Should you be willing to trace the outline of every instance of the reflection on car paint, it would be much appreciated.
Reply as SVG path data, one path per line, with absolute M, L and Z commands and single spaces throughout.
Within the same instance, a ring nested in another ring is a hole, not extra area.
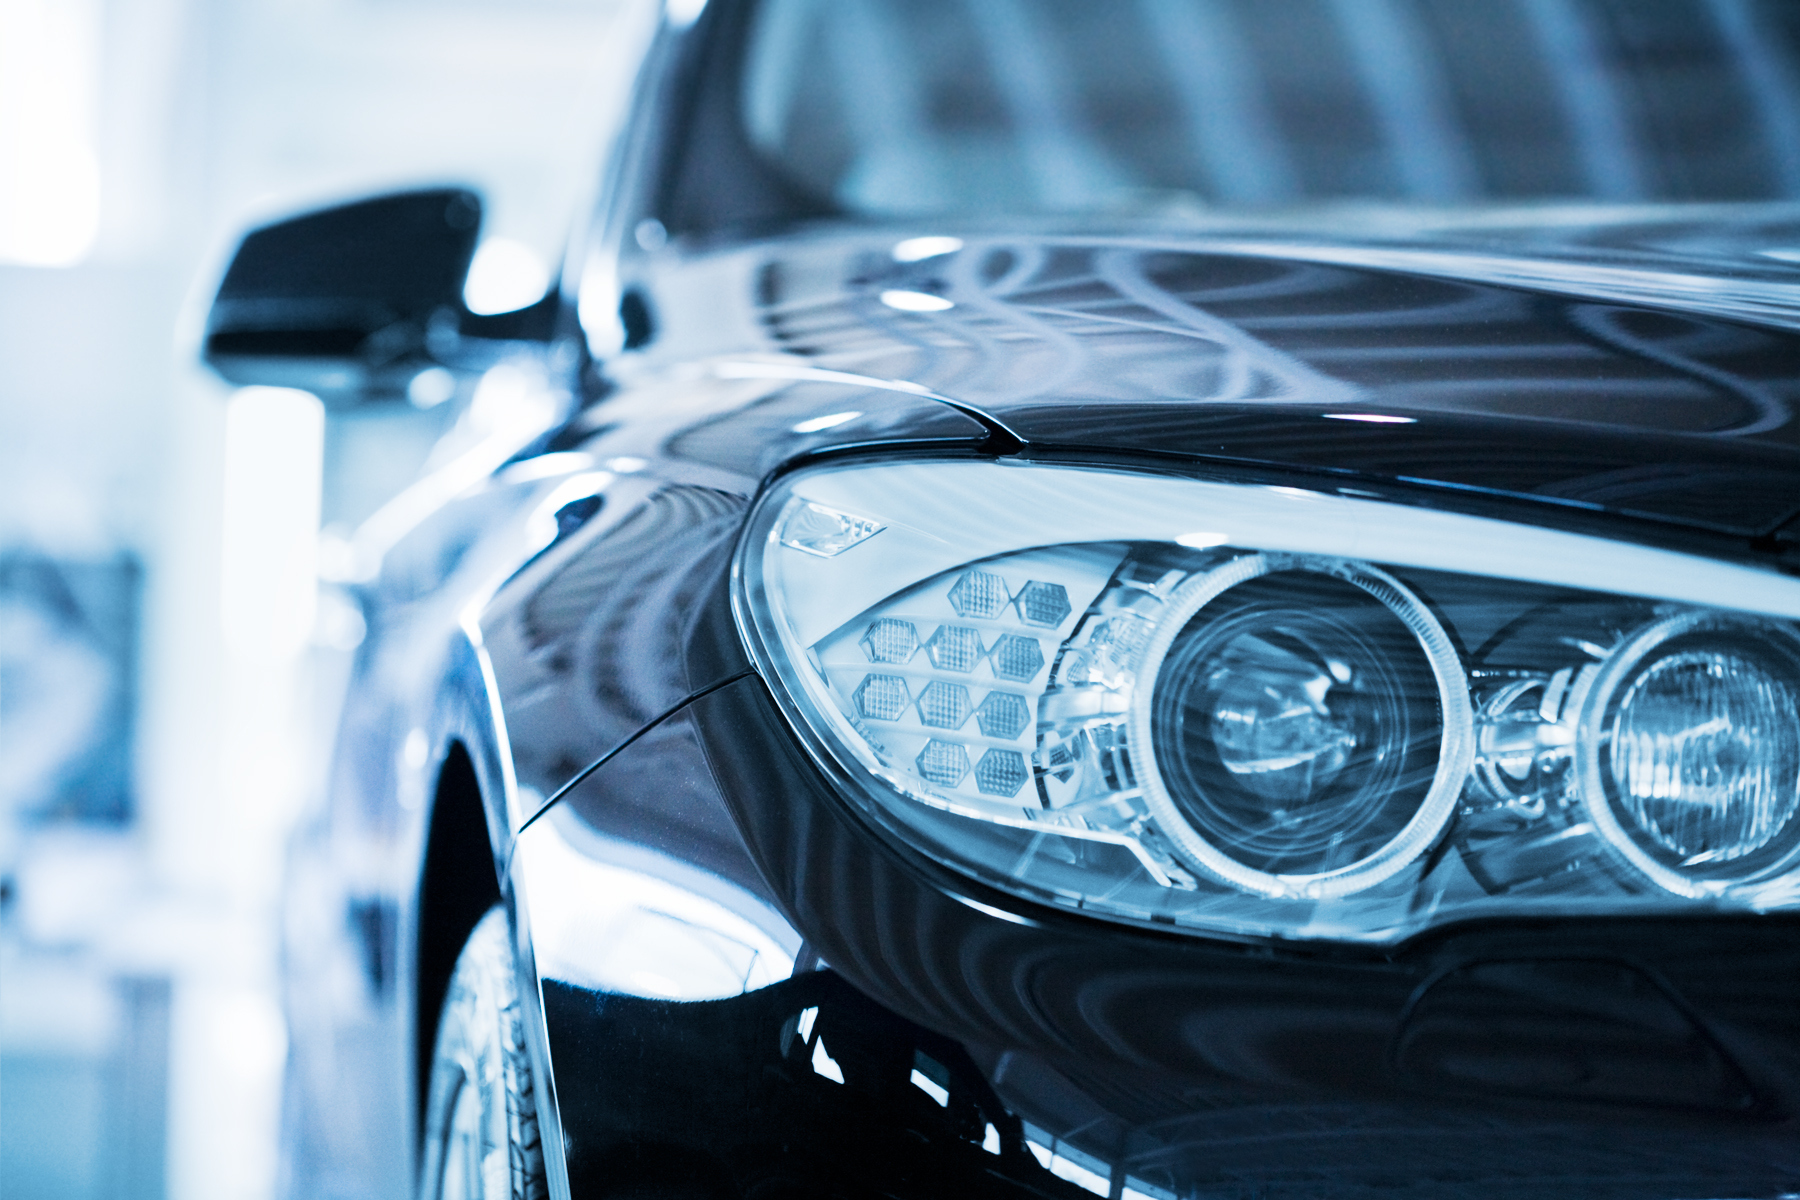
M 818 368 L 905 379 L 980 408 L 1031 443 L 1130 450 L 1153 441 L 1163 451 L 1290 462 L 1501 493 L 1531 494 L 1710 527 L 1758 532 L 1793 512 L 1781 466 L 1739 444 L 1785 438 L 1795 402 L 1787 335 L 1718 319 L 1688 302 L 1718 289 L 1717 264 L 1659 257 L 1646 247 L 1617 283 L 1661 268 L 1691 282 L 1681 315 L 1511 290 L 1512 275 L 1457 245 L 1494 231 L 1437 229 L 1435 254 L 1466 266 L 1458 273 L 1399 276 L 1378 241 L 1365 251 L 1349 218 L 1318 249 L 1250 238 L 1196 239 L 1151 250 L 1114 238 L 969 237 L 960 253 L 935 264 L 960 307 L 945 313 L 901 315 L 869 303 L 869 289 L 891 283 L 891 263 L 870 275 L 864 241 L 799 241 L 771 252 L 757 289 L 770 338 Z M 1317 418 L 1339 409 L 1413 420 L 1404 430 L 1372 424 L 1364 436 L 1320 433 Z M 715 268 L 700 258 L 658 268 L 669 275 L 711 274 Z M 1480 456 L 1451 449 L 1473 436 L 1485 446 Z M 1095 406 L 1118 409 L 1097 423 Z
M 543 985 L 548 1028 L 562 1064 L 558 1086 L 573 1194 L 628 1181 L 648 1191 L 693 1188 L 704 1194 L 883 1194 L 899 1196 L 1043 1197 L 1047 1200 L 1073 1200 L 1095 1191 L 1087 1161 L 1040 1129 L 1031 1137 L 961 1047 L 874 1004 L 828 969 L 817 969 L 732 998 L 693 1002 L 615 995 L 549 981 Z M 1078 1167 L 1090 1173 L 1073 1184 Z
M 791 976 L 802 939 L 771 906 L 730 881 L 636 843 L 597 834 L 568 812 L 555 812 L 520 836 L 516 852 L 515 895 L 528 911 L 539 977 L 612 994 L 685 1001 L 720 999 L 758 989 Z

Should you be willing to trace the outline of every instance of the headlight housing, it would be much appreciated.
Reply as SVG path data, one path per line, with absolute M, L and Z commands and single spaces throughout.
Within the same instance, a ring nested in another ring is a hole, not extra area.
M 736 567 L 735 612 L 753 656 L 811 753 L 880 828 L 936 860 L 1011 894 L 1112 919 L 1204 932 L 1389 942 L 1432 924 L 1474 915 L 1780 908 L 1800 904 L 1800 583 L 1751 569 L 1539 528 L 1300 490 L 1046 465 L 906 461 L 829 467 L 784 478 L 757 503 Z

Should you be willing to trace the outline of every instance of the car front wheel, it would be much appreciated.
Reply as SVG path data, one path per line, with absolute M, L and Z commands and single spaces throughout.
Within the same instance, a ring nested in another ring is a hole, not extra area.
M 427 1100 L 420 1195 L 423 1200 L 543 1200 L 547 1195 L 533 1084 L 505 911 L 496 905 L 478 923 L 459 956 L 440 1017 Z

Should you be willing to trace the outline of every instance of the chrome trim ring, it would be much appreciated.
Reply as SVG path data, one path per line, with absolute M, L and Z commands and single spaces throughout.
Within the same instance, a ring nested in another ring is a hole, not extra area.
M 1144 652 L 1130 714 L 1132 758 L 1150 815 L 1183 860 L 1206 876 L 1250 893 L 1279 898 L 1327 899 L 1361 892 L 1396 875 L 1433 845 L 1447 825 L 1474 761 L 1474 718 L 1466 673 L 1449 634 L 1422 601 L 1394 577 L 1369 565 L 1336 558 L 1282 554 L 1248 554 L 1195 577 L 1178 588 Z M 1438 689 L 1443 728 L 1434 778 L 1420 806 L 1401 831 L 1371 855 L 1348 866 L 1313 874 L 1275 874 L 1248 867 L 1209 843 L 1180 811 L 1157 766 L 1153 733 L 1153 703 L 1163 663 L 1177 636 L 1199 611 L 1232 588 L 1270 573 L 1293 570 L 1316 572 L 1348 582 L 1382 603 L 1412 631 L 1429 663 Z

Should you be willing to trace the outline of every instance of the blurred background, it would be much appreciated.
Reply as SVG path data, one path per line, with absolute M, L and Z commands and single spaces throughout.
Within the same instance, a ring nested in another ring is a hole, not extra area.
M 194 329 L 236 236 L 260 219 L 373 191 L 422 183 L 472 183 L 490 206 L 469 300 L 497 311 L 536 297 L 595 178 L 607 129 L 620 111 L 648 0 L 0 0 L 0 898 L 0 1194 L 12 1200 L 100 1197 L 247 1200 L 275 1194 L 284 1032 L 277 995 L 277 904 L 285 833 L 318 792 L 324 739 L 360 618 L 319 598 L 315 577 L 347 532 L 413 477 L 438 427 L 434 410 L 397 406 L 325 419 L 304 393 L 230 389 L 194 365 Z

